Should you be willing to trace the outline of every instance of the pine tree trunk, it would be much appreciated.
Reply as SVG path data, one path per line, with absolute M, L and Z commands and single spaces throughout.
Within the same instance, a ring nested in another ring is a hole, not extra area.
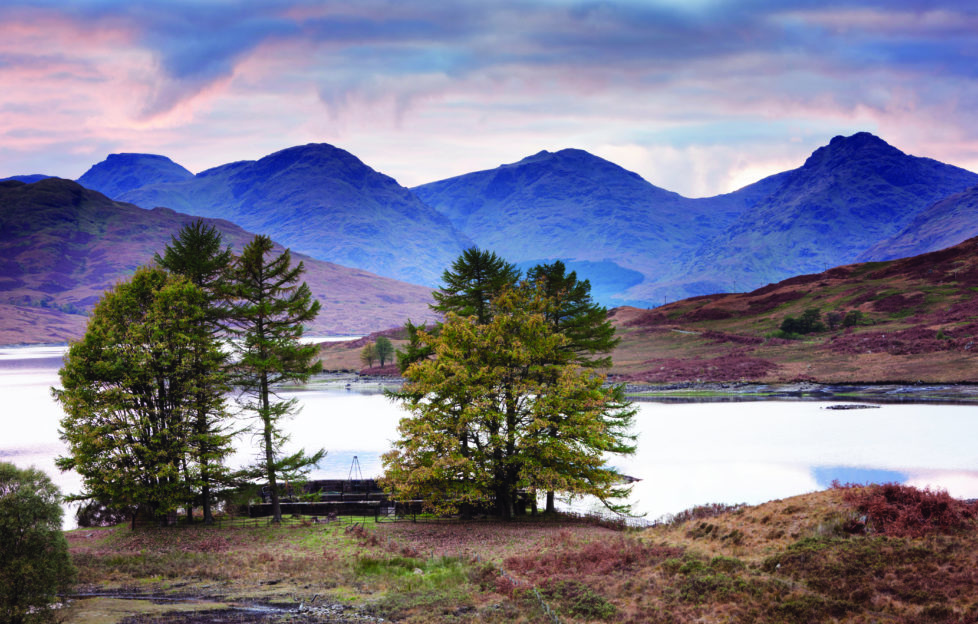
M 271 493 L 273 522 L 280 523 L 282 519 L 274 465 L 273 430 L 269 401 L 269 392 L 267 376 L 263 374 L 261 380 L 261 405 L 264 428 L 264 438 L 266 469 Z

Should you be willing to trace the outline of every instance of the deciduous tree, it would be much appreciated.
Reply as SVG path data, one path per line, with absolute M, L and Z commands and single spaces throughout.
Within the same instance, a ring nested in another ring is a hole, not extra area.
M 288 249 L 277 255 L 272 255 L 274 245 L 267 236 L 256 236 L 245 248 L 232 269 L 231 293 L 235 302 L 232 314 L 233 331 L 239 339 L 234 343 L 238 358 L 235 368 L 235 383 L 242 390 L 242 406 L 256 415 L 262 444 L 262 453 L 258 468 L 267 480 L 271 495 L 274 522 L 281 522 L 278 483 L 279 477 L 294 478 L 321 460 L 326 451 L 320 450 L 310 456 L 301 451 L 286 457 L 282 457 L 282 446 L 288 439 L 280 427 L 282 419 L 296 411 L 296 399 L 279 400 L 275 392 L 275 385 L 284 382 L 302 383 L 321 369 L 321 363 L 315 360 L 319 347 L 300 343 L 305 323 L 312 321 L 320 310 L 319 302 L 313 299 L 308 286 L 300 279 L 305 267 L 301 262 L 293 267 Z
M 84 338 L 70 346 L 59 374 L 64 389 L 54 391 L 66 414 L 62 422 L 61 436 L 68 446 L 69 455 L 58 459 L 61 470 L 75 469 L 82 477 L 84 491 L 73 498 L 97 500 L 114 507 L 141 508 L 160 519 L 191 497 L 193 485 L 180 475 L 191 453 L 196 407 L 205 402 L 210 413 L 220 411 L 226 389 L 220 369 L 225 358 L 215 338 L 206 325 L 207 295 L 188 280 L 156 268 L 139 268 L 132 278 L 106 293 L 93 310 Z
M 360 351 L 360 361 L 369 368 L 373 366 L 373 362 L 377 357 L 377 351 L 374 343 L 367 343 Z
M 75 579 L 76 571 L 69 558 L 67 542 L 62 532 L 61 493 L 46 474 L 34 468 L 19 469 L 11 463 L 0 462 L 0 622 L 7 624 L 56 621 L 50 605 L 58 600 L 58 595 L 67 593 Z
M 394 354 L 394 348 L 389 338 L 380 335 L 375 342 L 376 355 L 380 361 L 380 366 L 384 366 L 387 361 L 393 360 Z

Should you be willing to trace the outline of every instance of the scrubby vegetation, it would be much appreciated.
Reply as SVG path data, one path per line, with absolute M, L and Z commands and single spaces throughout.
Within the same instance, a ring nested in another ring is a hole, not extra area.
M 146 591 L 217 593 L 227 602 L 246 597 L 283 605 L 340 604 L 347 614 L 405 622 L 576 623 L 586 622 L 681 623 L 695 621 L 805 624 L 810 622 L 919 624 L 973 622 L 978 616 L 978 537 L 974 505 L 951 498 L 946 493 L 892 484 L 866 487 L 846 486 L 753 507 L 704 505 L 676 515 L 667 522 L 644 530 L 615 530 L 569 521 L 369 523 L 351 526 L 302 524 L 278 528 L 106 530 L 72 532 L 69 539 L 84 582 L 102 587 L 142 587 Z M 317 621 L 314 614 L 292 615 L 299 621 Z

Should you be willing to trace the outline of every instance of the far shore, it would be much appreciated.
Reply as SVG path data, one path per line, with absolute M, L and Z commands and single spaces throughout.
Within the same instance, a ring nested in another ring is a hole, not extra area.
M 870 382 L 845 384 L 808 382 L 774 383 L 746 382 L 690 382 L 652 383 L 626 382 L 626 395 L 635 400 L 693 402 L 728 401 L 785 400 L 849 401 L 860 403 L 905 403 L 909 402 L 978 404 L 978 384 L 908 382 L 904 383 L 874 383 Z M 354 372 L 328 372 L 314 377 L 306 387 L 364 392 L 376 392 L 399 389 L 405 383 L 402 377 L 364 375 Z

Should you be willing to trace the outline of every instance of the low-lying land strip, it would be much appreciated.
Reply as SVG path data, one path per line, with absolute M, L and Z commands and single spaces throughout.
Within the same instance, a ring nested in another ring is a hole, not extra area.
M 782 622 L 885 622 L 898 624 L 971 622 L 978 616 L 978 534 L 974 506 L 943 495 L 901 486 L 877 486 L 866 489 L 841 487 L 751 507 L 712 505 L 691 510 L 646 530 L 619 530 L 557 518 L 505 522 L 400 522 L 322 525 L 300 518 L 280 527 L 149 529 L 81 529 L 68 533 L 74 559 L 81 572 L 81 593 L 103 596 L 73 600 L 69 620 L 80 622 L 358 622 L 388 620 L 411 622 Z

